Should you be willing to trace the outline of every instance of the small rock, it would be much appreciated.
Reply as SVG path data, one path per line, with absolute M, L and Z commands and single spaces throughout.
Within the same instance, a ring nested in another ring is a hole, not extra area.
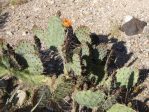
M 18 90 L 17 93 L 16 98 L 17 100 L 16 105 L 18 106 L 22 106 L 26 99 L 27 99 L 27 95 L 25 91 L 21 90 Z
M 26 36 L 28 33 L 28 31 L 24 31 L 23 33 L 22 31 L 22 36 Z
M 143 32 L 144 27 L 148 24 L 147 23 L 138 19 L 131 16 L 126 16 L 124 20 L 124 24 L 121 26 L 120 30 L 124 32 L 125 32 L 125 34 L 129 36 L 136 35 Z

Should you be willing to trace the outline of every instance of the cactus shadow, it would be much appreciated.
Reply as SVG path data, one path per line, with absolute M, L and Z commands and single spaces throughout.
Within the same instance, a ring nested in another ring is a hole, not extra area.
M 46 50 L 41 50 L 40 53 L 40 58 L 43 64 L 44 69 L 43 73 L 46 75 L 52 75 L 53 74 L 58 75 L 62 73 L 63 73 L 63 67 L 64 67 L 62 62 L 63 62 L 61 58 L 58 54 L 58 51 L 56 47 L 52 46 L 48 49 Z
M 25 58 L 19 54 L 15 53 L 15 58 L 18 63 L 21 67 L 22 70 L 27 68 L 28 66 L 28 64 Z
M 44 68 L 43 73 L 46 75 L 51 75 L 49 76 L 54 75 L 59 75 L 63 73 L 63 68 L 64 68 L 62 59 L 61 58 L 59 55 L 58 50 L 55 46 L 52 46 L 48 49 L 42 50 L 41 47 L 42 49 L 42 45 L 39 38 L 35 35 L 34 38 L 35 43 L 36 47 L 37 51 L 38 50 L 40 57 L 42 63 Z
M 127 50 L 127 48 L 125 46 L 125 42 L 123 41 L 116 41 L 118 42 L 114 42 L 112 48 L 114 51 L 115 62 L 114 62 L 117 68 L 121 68 L 122 67 L 129 61 L 133 54 L 132 52 L 128 53 Z M 135 61 L 131 63 L 131 65 L 136 61 L 135 59 Z
M 144 103 L 146 102 L 142 102 L 138 100 L 134 100 L 130 103 L 132 103 L 132 108 L 139 112 L 149 112 L 149 107 Z
M 0 29 L 4 28 L 4 24 L 6 23 L 8 16 L 9 18 L 9 13 L 7 12 L 3 14 L 0 14 Z
M 139 79 L 139 83 L 141 83 L 145 81 L 145 80 L 149 75 L 149 69 L 140 69 Z
M 92 53 L 94 56 L 90 56 L 93 57 L 93 63 L 95 63 L 95 66 L 92 68 L 96 68 L 96 69 L 91 70 L 91 71 L 94 75 L 98 75 L 99 69 L 98 67 L 97 69 L 97 66 L 98 65 L 102 66 L 103 67 L 99 67 L 103 70 L 100 70 L 101 71 L 100 76 L 101 76 L 99 80 L 100 81 L 101 81 L 105 73 L 104 74 L 105 70 L 104 69 L 106 65 L 106 61 L 107 61 L 109 54 L 110 56 L 110 57 L 107 67 L 107 72 L 110 74 L 117 69 L 122 67 L 129 61 L 133 54 L 131 51 L 129 54 L 125 45 L 125 42 L 123 41 L 118 41 L 118 39 L 114 38 L 115 37 L 108 39 L 109 35 L 98 35 L 94 33 L 92 33 L 91 36 L 92 46 L 97 46 L 102 43 L 107 45 L 108 46 L 108 50 L 107 55 L 103 60 L 99 60 L 98 57 L 99 57 L 99 53 L 96 49 L 92 49 L 90 50 L 94 52 Z M 133 60 L 129 65 L 129 66 L 133 64 L 136 60 Z M 111 56 L 110 54 L 111 50 L 112 52 L 113 51 Z M 132 83 L 131 81 L 130 83 Z
M 111 50 L 115 50 L 114 51 L 111 58 L 113 58 L 114 62 L 113 60 L 112 65 L 113 66 L 117 68 L 120 68 L 124 66 L 132 56 L 133 54 L 131 51 L 129 54 L 125 45 L 125 42 L 123 41 L 118 41 L 118 39 L 114 38 L 115 37 L 109 39 L 109 37 L 108 39 L 109 35 L 98 35 L 94 33 L 91 34 L 92 44 L 94 45 L 98 45 L 102 43 L 108 44 L 108 45 L 112 44 L 112 46 L 110 50 L 113 49 Z M 135 61 L 133 61 L 128 65 L 132 65 L 136 60 L 133 60 Z

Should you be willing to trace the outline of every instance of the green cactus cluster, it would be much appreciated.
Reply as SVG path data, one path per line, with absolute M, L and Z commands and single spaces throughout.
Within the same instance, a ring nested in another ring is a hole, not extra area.
M 34 28 L 33 30 L 36 36 L 34 39 L 36 39 L 34 43 L 26 40 L 22 40 L 14 47 L 12 47 L 4 41 L 0 39 L 0 76 L 8 75 L 12 75 L 16 77 L 26 83 L 34 87 L 39 87 L 39 89 L 35 92 L 33 100 L 35 105 L 39 101 L 41 107 L 45 107 L 48 102 L 52 102 L 57 105 L 63 102 L 64 98 L 68 96 L 71 98 L 70 102 L 76 103 L 79 108 L 76 111 L 85 106 L 88 109 L 96 109 L 101 111 L 105 111 L 112 112 L 123 109 L 127 112 L 132 112 L 132 109 L 128 108 L 128 107 L 117 103 L 120 101 L 116 99 L 118 99 L 122 88 L 129 89 L 133 87 L 138 83 L 139 73 L 138 69 L 132 69 L 128 67 L 123 67 L 111 73 L 107 71 L 109 70 L 104 68 L 108 66 L 107 62 L 111 59 L 108 56 L 109 50 L 106 43 L 100 43 L 95 45 L 92 41 L 93 41 L 93 37 L 91 37 L 91 33 L 90 29 L 86 26 L 81 26 L 77 28 L 74 32 L 72 26 L 68 27 L 63 27 L 63 22 L 59 16 L 52 16 L 49 21 L 47 30 L 41 30 Z M 55 71 L 60 69 L 62 69 L 60 73 Z M 41 102 L 39 99 L 42 97 Z M 53 80 L 53 75 L 55 77 Z

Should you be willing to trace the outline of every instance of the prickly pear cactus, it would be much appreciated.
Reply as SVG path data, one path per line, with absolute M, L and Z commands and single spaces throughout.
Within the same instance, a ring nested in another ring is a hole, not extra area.
M 61 17 L 55 16 L 54 16 L 50 18 L 48 25 L 48 29 L 45 31 L 33 29 L 33 30 L 37 36 L 41 41 L 42 43 L 43 41 L 46 48 L 50 48 L 50 46 L 54 46 L 56 47 L 62 45 L 64 41 L 65 37 L 65 31 L 64 31 L 65 29 L 62 24 L 62 22 L 60 18 Z
M 107 51 L 108 49 L 106 44 L 101 44 L 103 43 L 99 44 L 100 45 L 96 46 L 96 48 L 98 52 L 98 59 L 103 60 L 107 55 Z
M 81 43 L 85 42 L 86 44 L 86 42 L 90 43 L 91 42 L 90 33 L 91 32 L 89 28 L 86 26 L 82 26 L 78 27 L 75 31 L 75 34 L 78 39 Z
M 1 60 L 0 60 L 2 65 L 6 68 L 9 69 L 10 68 L 9 57 L 7 55 L 3 55 L 1 58 Z
M 121 104 L 118 104 L 118 103 L 114 105 L 106 112 L 135 112 L 135 110 L 133 110 L 133 109 Z
M 0 64 L 0 77 L 6 75 L 10 74 L 9 70 L 4 66 L 5 65 Z
M 28 65 L 28 69 L 30 73 L 35 74 L 42 74 L 43 70 L 43 66 L 38 54 L 39 53 L 35 50 L 35 46 L 28 41 L 24 40 L 23 40 L 19 42 L 15 50 L 16 53 L 20 55 L 26 59 Z
M 89 56 L 90 52 L 89 47 L 87 43 L 82 43 L 81 46 L 82 50 L 81 55 L 84 56 Z
M 59 76 L 59 77 L 56 81 L 56 88 L 52 94 L 53 96 L 52 97 L 54 101 L 59 101 L 57 102 L 64 100 L 62 99 L 69 95 L 73 92 L 73 84 L 71 80 L 67 79 L 64 78 L 66 77 Z
M 112 95 L 114 96 L 109 96 L 104 103 L 103 103 L 101 108 L 103 109 L 101 110 L 107 110 L 113 106 L 113 105 L 117 103 L 116 98 L 116 96 Z
M 121 86 L 126 86 L 126 88 L 130 88 L 136 84 L 138 80 L 139 76 L 139 70 L 137 69 L 132 69 L 127 67 L 123 67 L 123 68 L 117 70 L 116 79 L 117 85 L 123 87 Z
M 66 63 L 66 68 L 68 72 L 72 70 L 74 70 L 72 71 L 76 74 L 74 75 L 81 75 L 82 70 L 81 67 L 81 61 L 80 57 L 81 59 L 80 54 L 80 48 L 76 48 L 74 51 L 74 53 L 72 58 L 72 62 Z
M 15 76 L 19 79 L 26 83 L 27 84 L 32 86 L 33 85 L 34 86 L 43 85 L 50 82 L 50 80 L 51 82 L 50 77 L 47 77 L 43 75 L 37 74 L 38 75 L 31 74 L 27 71 L 26 70 L 22 71 L 18 71 L 14 70 L 12 72 L 14 75 Z
M 48 86 L 41 86 L 36 90 L 35 91 L 33 98 L 33 105 L 35 105 L 39 102 L 38 108 L 39 107 L 46 107 L 48 103 L 51 98 L 51 94 L 52 95 Z M 38 101 L 41 100 L 40 102 Z
M 73 61 L 72 68 L 76 75 L 81 75 L 81 71 L 82 71 L 81 67 L 80 56 L 78 54 L 74 54 L 73 57 Z
M 96 91 L 94 92 L 90 90 L 86 90 L 88 91 L 78 91 L 74 97 L 74 100 L 79 104 L 83 106 L 90 107 L 88 108 L 100 107 L 103 103 L 105 100 L 105 94 L 104 93 L 100 91 Z

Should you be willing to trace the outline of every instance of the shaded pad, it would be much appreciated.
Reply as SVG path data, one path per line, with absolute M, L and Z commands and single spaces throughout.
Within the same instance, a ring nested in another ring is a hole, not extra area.
M 139 70 L 137 69 L 133 69 L 126 67 L 122 67 L 124 68 L 118 69 L 116 76 L 116 79 L 117 85 L 123 87 L 121 86 L 126 86 L 126 88 L 130 88 L 136 84 L 138 80 L 139 76 Z
M 102 60 L 107 56 L 108 50 L 107 44 L 102 43 L 97 46 L 96 47 L 97 51 L 98 51 L 98 59 Z M 97 54 L 93 54 L 93 55 L 97 55 Z
M 74 51 L 73 57 L 72 58 L 72 62 L 66 63 L 65 65 L 68 72 L 70 72 L 72 69 L 75 74 L 76 75 L 81 75 L 82 71 L 81 65 L 81 61 L 80 57 L 81 59 L 80 54 L 80 48 L 76 48 Z
M 50 82 L 50 77 L 47 77 L 43 75 L 37 74 L 36 75 L 28 73 L 29 72 L 25 70 L 23 71 L 13 71 L 14 76 L 15 76 L 19 79 L 20 79 L 26 83 L 26 84 L 36 86 L 43 84 L 46 84 L 49 80 Z
M 18 44 L 15 50 L 15 52 L 25 58 L 27 62 L 29 67 L 28 68 L 29 72 L 35 74 L 42 74 L 43 70 L 43 66 L 41 61 L 38 55 L 38 51 L 35 50 L 35 47 L 33 43 L 32 45 L 29 41 L 23 40 L 21 40 Z
M 73 89 L 73 83 L 71 79 L 66 79 L 65 75 L 64 74 L 60 74 L 62 75 L 58 76 L 54 82 L 55 83 L 50 83 L 52 84 L 50 90 L 51 88 L 52 94 L 52 99 L 57 102 L 64 100 L 62 99 L 64 98 L 72 93 Z

